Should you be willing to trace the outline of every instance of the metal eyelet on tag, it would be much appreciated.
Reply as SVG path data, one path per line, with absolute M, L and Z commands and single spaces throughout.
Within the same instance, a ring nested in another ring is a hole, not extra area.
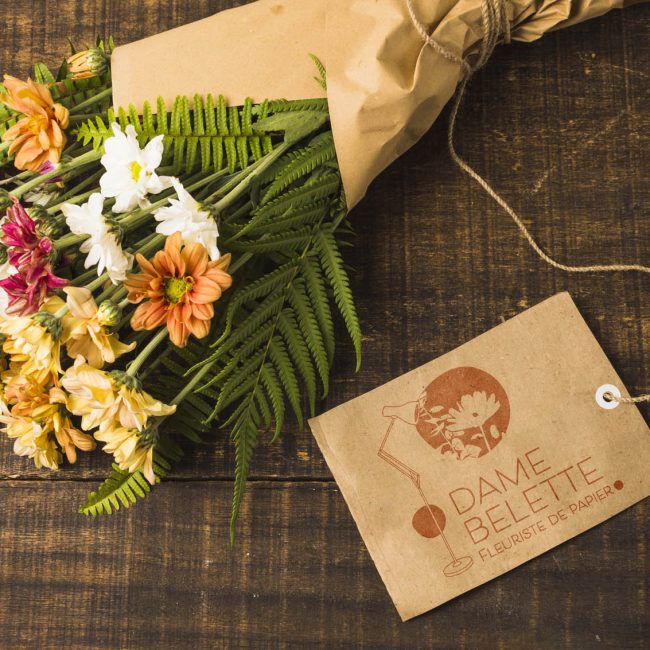
M 620 405 L 621 391 L 615 386 L 610 384 L 600 385 L 595 394 L 595 400 L 600 407 L 607 410 L 611 410 L 616 408 Z M 616 399 L 607 400 L 605 397 L 606 394 L 610 394 Z

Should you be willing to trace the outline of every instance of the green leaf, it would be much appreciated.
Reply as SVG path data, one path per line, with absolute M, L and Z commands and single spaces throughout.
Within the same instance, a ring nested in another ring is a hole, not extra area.
M 90 493 L 85 503 L 79 507 L 79 513 L 89 516 L 109 515 L 123 507 L 128 508 L 137 501 L 137 497 L 143 498 L 151 491 L 151 486 L 140 469 L 133 473 L 119 469 L 119 465 L 113 464 L 111 473 L 97 491 Z M 161 442 L 154 451 L 154 473 L 158 482 L 166 475 L 170 468 L 170 460 L 178 461 L 181 456 L 180 448 L 167 440 Z
M 334 238 L 332 234 L 319 231 L 317 238 L 321 262 L 334 293 L 334 297 L 354 346 L 356 355 L 356 369 L 360 369 L 361 359 L 361 331 L 348 278 L 344 268 L 342 259 Z

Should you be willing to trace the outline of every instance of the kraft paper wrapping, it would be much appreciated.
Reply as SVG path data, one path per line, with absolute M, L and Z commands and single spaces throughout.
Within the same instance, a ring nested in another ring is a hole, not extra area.
M 170 103 L 178 95 L 222 93 L 231 104 L 239 105 L 249 96 L 255 101 L 280 98 L 295 99 L 322 97 L 324 92 L 314 80 L 315 68 L 308 54 L 316 54 L 327 66 L 330 113 L 338 158 L 349 207 L 359 202 L 375 177 L 423 136 L 452 96 L 462 74 L 460 66 L 444 58 L 423 43 L 410 18 L 405 0 L 260 0 L 116 49 L 113 55 L 114 105 L 139 107 L 147 100 L 154 103 L 160 94 Z M 635 2 L 628 0 L 510 0 L 509 7 L 513 41 L 533 41 L 548 31 L 566 27 Z M 462 57 L 473 53 L 483 36 L 480 0 L 416 0 L 418 16 L 441 45 Z

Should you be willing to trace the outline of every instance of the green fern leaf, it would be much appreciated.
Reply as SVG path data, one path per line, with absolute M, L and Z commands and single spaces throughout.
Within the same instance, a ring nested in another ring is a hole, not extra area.
M 269 356 L 275 367 L 278 376 L 283 387 L 285 393 L 292 407 L 300 428 L 303 426 L 303 417 L 300 402 L 300 392 L 298 382 L 292 365 L 284 344 L 282 340 L 277 337 L 273 337 L 269 343 Z
M 334 238 L 332 234 L 319 231 L 316 237 L 319 247 L 319 253 L 323 267 L 334 292 L 334 298 L 344 320 L 347 329 L 354 346 L 356 355 L 356 366 L 358 371 L 361 361 L 361 331 L 347 275 L 344 268 L 342 259 Z
M 262 205 L 267 203 L 298 180 L 310 174 L 317 168 L 336 157 L 332 132 L 327 132 L 317 136 L 308 146 L 302 149 L 294 155 L 284 169 L 279 171 L 275 179 L 267 189 L 261 202 Z
M 329 365 L 327 352 L 324 345 L 319 327 L 316 318 L 311 309 L 311 305 L 301 285 L 294 285 L 289 288 L 288 294 L 290 303 L 294 309 L 300 329 L 310 351 L 315 361 L 323 386 L 324 395 L 327 395 L 329 388 Z
M 151 487 L 141 470 L 131 473 L 121 470 L 117 465 L 113 464 L 111 473 L 97 491 L 90 493 L 85 503 L 79 507 L 79 513 L 90 516 L 109 515 L 123 507 L 127 508 L 137 501 L 136 497 L 143 498 L 150 492 Z M 177 461 L 181 456 L 180 448 L 168 440 L 162 440 L 154 452 L 154 473 L 158 482 L 166 476 L 171 467 L 170 460 Z
M 236 467 L 230 526 L 230 537 L 231 545 L 234 545 L 235 539 L 235 527 L 245 489 L 249 469 L 254 449 L 257 443 L 258 429 L 258 425 L 247 412 L 238 423 L 233 430 L 231 436 L 235 444 Z
M 305 385 L 309 404 L 309 410 L 312 417 L 315 413 L 316 389 L 316 381 L 314 368 L 310 356 L 308 348 L 303 338 L 295 318 L 290 311 L 286 310 L 280 313 L 278 320 L 278 329 L 285 341 L 287 349 L 295 365 L 301 374 Z
M 333 321 L 329 306 L 329 302 L 324 282 L 321 273 L 321 269 L 317 261 L 312 258 L 307 258 L 303 270 L 306 288 L 314 314 L 319 325 L 322 337 L 327 353 L 328 360 L 330 367 L 333 362 L 335 347 L 335 335 Z

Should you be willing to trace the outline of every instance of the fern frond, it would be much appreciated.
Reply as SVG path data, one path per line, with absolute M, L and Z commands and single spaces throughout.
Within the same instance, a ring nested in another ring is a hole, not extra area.
M 113 464 L 111 473 L 97 491 L 90 493 L 85 503 L 79 507 L 79 513 L 89 516 L 109 515 L 123 507 L 128 508 L 137 501 L 137 497 L 143 499 L 151 491 L 151 487 L 141 470 L 131 473 L 120 469 L 118 465 Z M 179 447 L 168 440 L 161 440 L 159 444 L 154 451 L 154 462 L 153 467 L 157 482 L 166 476 L 171 467 L 171 462 L 180 460 L 182 454 Z
M 266 191 L 261 203 L 265 204 L 277 196 L 285 189 L 300 179 L 310 174 L 318 167 L 324 165 L 327 161 L 335 159 L 336 155 L 332 133 L 328 131 L 315 137 L 308 145 L 291 156 L 285 168 L 278 170 L 277 175 Z
M 317 235 L 318 249 L 322 265 L 334 293 L 334 298 L 345 323 L 346 327 L 354 345 L 356 356 L 356 366 L 358 371 L 361 361 L 361 332 L 355 305 L 346 272 L 343 266 L 343 262 L 335 240 L 332 234 L 320 230 Z
M 320 267 L 315 259 L 310 257 L 305 260 L 305 264 L 303 271 L 307 293 L 309 297 L 312 309 L 320 328 L 321 333 L 326 350 L 329 363 L 331 365 L 333 361 L 335 346 L 335 339 L 334 326 L 330 310 L 328 304 L 328 298 Z
M 294 314 L 289 310 L 284 310 L 280 315 L 278 319 L 278 329 L 284 339 L 288 351 L 296 367 L 300 372 L 304 382 L 309 404 L 309 408 L 312 418 L 315 413 L 316 389 L 316 378 L 314 368 L 307 345 L 300 330 Z
M 216 102 L 211 94 L 204 99 L 196 95 L 191 99 L 183 96 L 177 97 L 169 113 L 163 99 L 158 97 L 156 113 L 148 102 L 144 104 L 141 117 L 132 105 L 115 113 L 111 110 L 106 111 L 105 119 L 101 114 L 83 123 L 74 131 L 77 137 L 84 145 L 91 144 L 97 150 L 102 148 L 106 139 L 113 136 L 111 125 L 116 119 L 124 129 L 128 124 L 132 124 L 143 143 L 163 134 L 164 151 L 163 164 L 172 166 L 175 174 L 179 174 L 182 170 L 188 175 L 196 171 L 217 171 L 227 167 L 230 173 L 247 168 L 251 161 L 263 157 L 261 141 L 267 136 L 259 129 L 258 122 L 267 117 L 254 113 L 251 100 L 247 100 L 243 107 L 230 107 L 221 95 Z M 272 148 L 272 141 L 264 142 Z
M 329 362 L 327 352 L 324 345 L 320 329 L 308 299 L 303 288 L 299 283 L 289 288 L 288 293 L 288 299 L 295 312 L 297 321 L 305 341 L 315 361 L 323 386 L 324 397 L 329 392 Z
M 253 452 L 257 442 L 259 422 L 254 416 L 251 409 L 238 420 L 230 435 L 235 444 L 236 469 L 235 476 L 230 527 L 230 536 L 231 546 L 235 541 L 235 526 L 240 509 Z

